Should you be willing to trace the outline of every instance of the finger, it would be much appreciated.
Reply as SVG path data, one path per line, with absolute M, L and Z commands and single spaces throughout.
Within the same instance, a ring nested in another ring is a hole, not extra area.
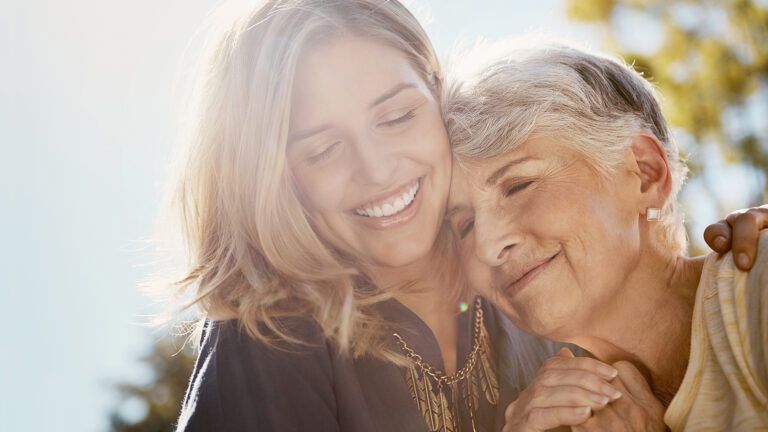
M 596 394 L 600 394 L 606 396 L 611 400 L 615 400 L 621 396 L 619 390 L 605 379 L 593 372 L 581 370 L 555 370 L 547 370 L 538 377 L 537 383 L 541 385 L 534 388 L 534 392 L 540 390 L 540 388 L 555 388 L 565 386 L 574 386 Z
M 605 431 L 617 432 L 622 430 L 626 430 L 625 413 L 620 413 L 615 404 L 611 404 L 599 411 L 593 411 L 592 415 L 584 422 L 578 425 L 578 429 L 574 428 L 573 430 L 578 430 L 587 432 L 600 431 L 600 432 Z
M 558 351 L 557 356 L 567 358 L 575 358 L 575 356 L 571 350 L 567 347 L 563 347 Z
M 654 395 L 653 394 L 647 381 L 640 371 L 631 363 L 626 361 L 620 361 L 613 364 L 614 367 L 619 371 L 618 382 L 612 382 L 621 392 L 622 388 L 625 388 L 629 395 L 636 399 L 647 400 Z
M 536 388 L 530 400 L 528 406 L 532 408 L 571 407 L 588 406 L 595 410 L 605 407 L 611 400 L 611 398 L 603 394 L 590 391 L 577 386 L 564 386 L 550 387 L 540 386 Z
M 511 418 L 513 414 L 517 401 L 514 401 L 509 404 L 505 410 L 504 416 L 507 420 Z
M 714 251 L 720 254 L 724 254 L 731 250 L 732 229 L 726 220 L 722 220 L 714 224 L 708 225 L 704 232 L 704 240 Z
M 737 267 L 744 271 L 748 271 L 754 263 L 756 255 L 760 231 L 768 227 L 768 208 L 754 208 L 738 215 L 735 219 L 733 224 L 733 242 L 732 240 L 734 261 Z
M 556 356 L 548 359 L 543 367 L 546 370 L 576 370 L 578 369 L 594 373 L 608 380 L 612 379 L 619 373 L 616 369 L 609 365 L 593 358 L 585 357 L 579 357 L 567 358 L 560 356 Z
M 591 410 L 589 407 L 554 407 L 550 408 L 537 408 L 530 410 L 527 419 L 527 424 L 536 430 L 546 430 L 555 428 L 559 426 L 573 426 L 584 422 L 591 416 Z

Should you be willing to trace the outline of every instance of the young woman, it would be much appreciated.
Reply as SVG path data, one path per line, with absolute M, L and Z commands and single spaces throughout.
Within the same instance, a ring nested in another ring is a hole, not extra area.
M 252 10 L 236 11 L 211 39 L 200 66 L 188 148 L 182 162 L 176 198 L 192 262 L 187 275 L 177 286 L 205 316 L 201 350 L 178 423 L 178 430 L 258 431 L 438 431 L 490 431 L 502 428 L 504 410 L 554 347 L 506 326 L 483 300 L 468 297 L 455 263 L 454 246 L 442 223 L 450 184 L 452 156 L 441 114 L 442 73 L 432 46 L 417 20 L 398 1 L 364 0 L 271 0 Z M 605 379 L 611 367 L 587 358 L 595 379 Z M 515 376 L 498 376 L 499 361 Z

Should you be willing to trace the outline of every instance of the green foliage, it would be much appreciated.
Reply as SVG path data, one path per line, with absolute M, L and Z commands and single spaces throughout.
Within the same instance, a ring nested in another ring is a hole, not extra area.
M 601 21 L 609 19 L 612 10 L 617 0 L 596 0 L 594 1 L 569 1 L 567 5 L 567 14 L 574 19 L 582 21 Z
M 151 381 L 143 385 L 124 383 L 118 384 L 116 388 L 121 397 L 118 406 L 114 408 L 110 416 L 111 432 L 170 432 L 174 430 L 174 426 L 181 409 L 182 402 L 193 368 L 195 356 L 187 346 L 180 350 L 181 342 L 177 344 L 165 339 L 154 344 L 150 352 L 139 361 L 151 371 Z M 127 420 L 121 412 L 121 406 L 130 401 L 143 403 L 146 407 L 145 415 L 140 420 Z
M 610 37 L 609 43 L 612 49 L 618 47 L 624 57 L 656 85 L 662 94 L 665 113 L 670 124 L 689 133 L 698 144 L 715 143 L 719 145 L 726 160 L 751 166 L 768 174 L 768 137 L 754 122 L 740 125 L 735 134 L 732 125 L 723 125 L 723 113 L 734 113 L 741 119 L 747 118 L 755 98 L 761 98 L 757 101 L 768 113 L 768 7 L 753 0 L 672 0 L 668 1 L 652 0 L 568 0 L 567 9 L 569 16 L 576 21 L 596 23 L 604 27 Z M 644 28 L 618 28 L 614 15 L 622 10 L 645 13 L 658 21 L 663 29 L 663 41 L 657 50 L 650 55 L 628 51 L 616 42 L 622 32 L 644 37 Z

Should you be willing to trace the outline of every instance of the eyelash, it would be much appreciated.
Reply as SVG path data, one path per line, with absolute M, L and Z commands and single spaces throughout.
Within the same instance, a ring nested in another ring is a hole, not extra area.
M 340 142 L 336 141 L 320 153 L 307 157 L 307 161 L 311 163 L 316 163 L 322 161 L 326 159 L 331 155 L 332 151 Z
M 404 123 L 410 120 L 415 117 L 415 109 L 409 111 L 402 116 L 392 120 L 380 123 L 380 126 L 384 126 L 391 127 Z M 335 142 L 323 151 L 315 155 L 308 157 L 307 161 L 311 163 L 316 163 L 322 161 L 326 159 L 330 156 L 332 149 L 336 147 L 339 142 Z
M 507 191 L 504 197 L 508 197 L 529 187 L 533 182 L 534 181 L 524 181 L 526 182 L 521 182 L 514 185 L 510 187 Z
M 460 239 L 462 239 L 473 229 L 474 225 L 474 219 L 470 219 L 470 220 L 466 222 L 460 230 L 459 235 Z
M 380 123 L 379 125 L 382 126 L 392 127 L 406 122 L 415 117 L 415 110 L 411 110 L 402 116 L 395 119 Z

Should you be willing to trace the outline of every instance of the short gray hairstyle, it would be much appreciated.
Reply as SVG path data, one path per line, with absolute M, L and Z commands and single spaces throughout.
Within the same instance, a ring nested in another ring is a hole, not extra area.
M 559 43 L 546 42 L 522 46 L 512 46 L 481 71 L 464 79 L 455 80 L 446 90 L 444 113 L 454 152 L 458 159 L 473 160 L 492 158 L 512 150 L 534 136 L 562 137 L 592 165 L 604 178 L 608 178 L 619 164 L 634 135 L 641 132 L 653 134 L 665 148 L 672 180 L 672 193 L 662 209 L 660 222 L 666 242 L 679 253 L 686 249 L 687 238 L 677 197 L 688 171 L 672 138 L 653 86 L 623 61 Z M 482 57 L 471 53 L 464 58 Z M 474 50 L 489 49 L 481 46 Z

